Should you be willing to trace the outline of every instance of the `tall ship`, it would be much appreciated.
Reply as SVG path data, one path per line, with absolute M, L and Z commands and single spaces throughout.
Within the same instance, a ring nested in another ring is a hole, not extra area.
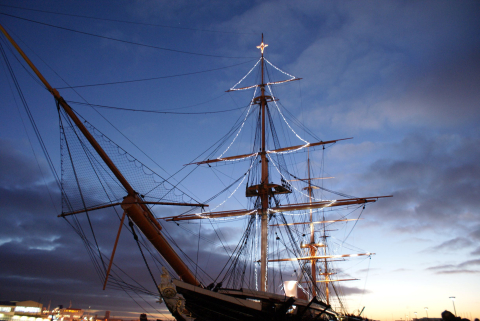
M 165 305 L 176 320 L 342 320 L 361 319 L 362 311 L 350 311 L 342 299 L 340 282 L 356 280 L 335 267 L 354 257 L 370 258 L 374 253 L 358 251 L 346 253 L 348 237 L 367 205 L 387 196 L 356 197 L 326 188 L 323 164 L 316 165 L 317 153 L 323 154 L 328 147 L 349 138 L 308 141 L 291 123 L 288 113 L 275 94 L 275 86 L 300 80 L 277 67 L 263 56 L 267 47 L 263 40 L 258 47 L 260 56 L 249 72 L 228 91 L 251 91 L 253 97 L 232 129 L 213 146 L 207 156 L 185 165 L 194 168 L 236 165 L 240 173 L 224 189 L 205 201 L 199 201 L 183 188 L 179 181 L 162 177 L 115 143 L 80 115 L 41 74 L 4 28 L 0 26 L 1 30 L 55 99 L 60 121 L 62 166 L 61 175 L 56 176 L 62 195 L 62 217 L 70 224 L 82 240 L 104 286 L 154 296 Z M 115 259 L 116 253 L 122 250 L 119 242 L 121 233 L 131 234 L 146 265 L 149 276 L 157 291 L 148 290 L 126 275 Z M 206 255 L 200 246 L 202 229 L 215 233 L 227 254 L 209 253 L 223 259 L 221 265 L 207 269 L 199 263 L 199 255 Z M 112 239 L 113 249 L 109 251 L 99 244 L 101 240 L 93 225 L 100 222 L 95 218 L 108 216 L 117 219 L 116 237 Z M 198 244 L 196 253 L 191 253 L 192 245 L 175 237 L 174 226 L 187 229 L 192 226 L 199 228 L 190 242 Z M 337 225 L 348 231 L 341 239 L 332 237 Z M 238 137 L 250 136 L 252 143 L 249 148 Z M 237 209 L 230 203 L 234 199 L 245 207 Z M 232 150 L 246 149 L 244 153 L 232 156 Z M 275 79 L 273 72 L 286 78 Z M 253 77 L 256 82 L 244 85 Z M 217 205 L 208 206 L 214 199 Z M 230 241 L 235 234 L 239 239 Z

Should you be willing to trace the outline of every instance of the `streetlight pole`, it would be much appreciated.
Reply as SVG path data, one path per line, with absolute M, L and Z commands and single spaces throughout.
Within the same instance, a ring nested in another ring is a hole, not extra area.
M 424 308 L 426 312 L 427 318 L 428 320 L 428 307 L 426 307 Z
M 456 312 L 455 303 L 454 304 L 455 300 L 455 297 L 453 296 L 449 298 L 452 300 L 452 301 L 454 309 L 455 315 L 456 316 L 457 316 Z
M 417 312 L 414 312 L 415 316 L 415 319 L 418 320 L 417 316 Z

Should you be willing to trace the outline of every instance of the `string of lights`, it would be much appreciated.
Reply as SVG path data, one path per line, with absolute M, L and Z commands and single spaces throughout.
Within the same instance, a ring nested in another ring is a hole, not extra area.
M 245 90 L 250 88 L 257 87 L 257 85 L 255 85 L 247 87 L 240 89 L 235 89 L 235 87 L 241 83 L 255 68 L 259 63 L 261 60 L 261 58 L 260 58 L 247 74 L 238 82 L 232 87 L 231 86 L 230 91 L 232 91 Z
M 265 58 L 264 59 L 265 61 L 277 70 L 286 75 L 290 77 L 292 78 L 290 79 L 295 79 L 296 77 L 287 73 L 274 65 L 269 61 Z
M 208 216 L 203 215 L 205 214 L 211 213 L 214 211 L 219 207 L 221 206 L 236 193 L 240 186 L 241 186 L 248 175 L 247 175 L 250 171 L 255 163 L 256 158 L 255 158 L 249 168 L 240 182 L 231 194 L 224 200 L 210 211 L 205 213 L 195 213 L 193 214 L 202 218 L 205 218 L 212 219 Z M 244 214 L 239 216 L 245 216 L 250 215 L 258 211 L 255 209 L 250 212 Z M 220 219 L 221 220 L 226 220 L 229 218 L 215 218 L 216 220 Z M 237 220 L 238 216 L 234 218 Z
M 217 159 L 221 160 L 222 156 L 228 151 L 235 141 L 239 135 L 242 130 L 247 119 L 251 109 L 252 109 L 253 103 L 253 97 L 250 103 L 249 108 L 243 121 L 236 135 L 230 144 L 227 148 Z M 254 98 L 257 90 L 258 89 L 255 89 L 253 96 Z
M 306 144 L 303 148 L 307 147 L 310 143 L 309 142 L 305 140 L 296 133 L 290 125 L 284 116 L 274 98 L 273 100 L 276 107 L 283 119 L 283 120 L 294 134 L 298 138 L 302 141 L 306 143 Z M 272 97 L 274 97 L 273 93 L 270 86 L 267 86 Z

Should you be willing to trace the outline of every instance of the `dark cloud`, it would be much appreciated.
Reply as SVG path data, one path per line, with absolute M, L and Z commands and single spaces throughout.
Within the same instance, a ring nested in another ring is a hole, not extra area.
M 31 184 L 36 184 L 41 182 L 42 178 L 42 172 L 49 176 L 49 170 L 42 157 L 37 160 L 41 163 L 37 164 L 32 154 L 28 154 L 19 149 L 17 144 L 20 142 L 13 142 L 13 141 L 0 138 L 0 186 L 7 188 L 18 188 L 22 186 L 28 186 Z
M 103 280 L 97 274 L 81 239 L 64 219 L 57 218 L 59 207 L 60 197 L 56 184 L 52 182 L 46 187 L 35 160 L 19 150 L 19 146 L 1 139 L 2 151 L 0 155 L 0 225 L 0 282 L 3 288 L 10 290 L 1 294 L 2 300 L 38 300 L 46 305 L 50 300 L 53 306 L 60 304 L 67 305 L 70 299 L 76 307 L 85 308 L 84 303 L 88 301 L 99 310 L 109 310 L 114 308 L 119 312 L 130 312 L 124 308 L 131 306 L 131 298 L 122 292 L 109 290 L 105 292 L 101 291 Z M 90 214 L 96 228 L 97 236 L 102 252 L 109 255 L 114 241 L 114 232 L 98 233 L 103 230 L 109 231 L 112 223 L 107 221 L 108 215 L 100 211 Z M 132 275 L 146 267 L 140 258 L 128 260 L 132 256 L 119 252 L 116 263 L 125 262 L 121 268 Z M 144 283 L 152 290 L 151 281 L 147 278 L 148 274 L 144 273 L 141 277 L 136 277 L 137 281 Z M 86 227 L 86 236 L 91 237 L 85 217 L 79 217 L 79 222 Z M 128 250 L 134 250 L 135 243 L 122 241 L 121 245 Z M 124 231 L 125 239 L 133 240 L 128 231 Z M 118 227 L 118 219 L 113 215 L 113 223 Z M 48 173 L 44 165 L 42 169 Z M 126 276 L 121 276 L 130 282 Z M 154 298 L 150 299 L 154 305 Z
M 388 158 L 381 158 L 371 165 L 371 170 L 363 176 L 363 181 L 368 182 L 363 188 L 362 194 L 391 194 L 395 196 L 391 199 L 383 200 L 375 205 L 375 215 L 379 214 L 382 221 L 388 220 L 397 223 L 395 229 L 414 232 L 413 227 L 422 227 L 438 231 L 455 229 L 463 234 L 475 233 L 475 227 L 480 223 L 480 214 L 477 210 L 480 205 L 479 184 L 475 177 L 480 176 L 480 166 L 477 161 L 480 155 L 476 147 L 480 140 L 476 137 L 465 137 L 455 134 L 430 137 L 426 135 L 413 134 L 406 137 L 403 141 L 388 148 L 390 153 Z M 471 245 L 469 241 L 465 239 L 462 245 Z

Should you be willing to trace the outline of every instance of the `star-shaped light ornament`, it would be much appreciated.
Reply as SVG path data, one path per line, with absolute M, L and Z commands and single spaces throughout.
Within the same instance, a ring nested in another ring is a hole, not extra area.
M 264 44 L 262 40 L 262 42 L 260 46 L 257 46 L 257 48 L 261 50 L 261 54 L 263 55 L 264 50 L 267 46 L 268 48 L 268 44 Z

